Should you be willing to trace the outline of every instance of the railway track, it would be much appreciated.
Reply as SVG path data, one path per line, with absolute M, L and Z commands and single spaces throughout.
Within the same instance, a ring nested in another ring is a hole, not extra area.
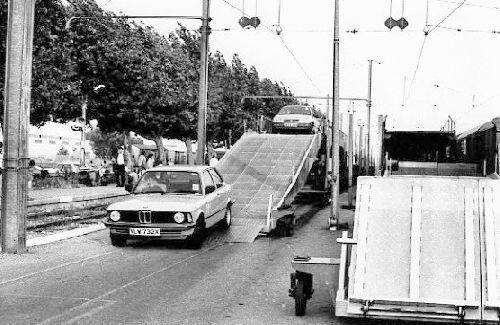
M 106 217 L 106 211 L 104 206 L 102 207 L 97 207 L 90 209 L 66 211 L 58 211 L 58 213 L 42 213 L 32 214 L 27 216 L 27 231 L 32 232 L 38 232 L 66 226 L 93 223 L 101 221 Z

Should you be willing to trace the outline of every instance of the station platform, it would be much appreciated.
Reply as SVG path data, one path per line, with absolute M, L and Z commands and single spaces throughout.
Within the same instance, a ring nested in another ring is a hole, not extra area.
M 33 189 L 28 191 L 28 206 L 34 205 L 54 203 L 69 200 L 76 201 L 95 198 L 100 196 L 103 197 L 113 195 L 126 195 L 129 193 L 122 187 L 117 187 L 114 185 L 110 185 L 106 186 L 89 187 L 69 188 L 59 188 Z

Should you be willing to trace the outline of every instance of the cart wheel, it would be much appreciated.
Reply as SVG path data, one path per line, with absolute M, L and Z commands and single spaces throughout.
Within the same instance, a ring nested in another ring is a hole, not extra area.
M 305 290 L 304 292 L 305 283 L 304 279 L 298 278 L 297 277 L 296 283 L 296 287 L 294 296 L 295 302 L 295 315 L 298 316 L 303 316 L 305 315 L 306 305 L 307 300 L 306 297 Z

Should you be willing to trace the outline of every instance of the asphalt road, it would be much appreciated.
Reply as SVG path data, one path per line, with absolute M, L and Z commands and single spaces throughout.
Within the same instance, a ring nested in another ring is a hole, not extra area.
M 134 242 L 122 249 L 110 246 L 107 230 L 53 244 L 32 248 L 29 254 L 19 256 L 0 254 L 0 324 L 359 324 L 361 320 L 336 319 L 333 314 L 330 292 L 336 290 L 337 268 L 333 267 L 315 275 L 314 282 L 315 291 L 307 307 L 306 316 L 295 317 L 293 299 L 288 297 L 290 261 L 293 254 L 336 257 L 340 254 L 334 240 L 337 233 L 330 232 L 326 227 L 328 213 L 327 209 L 312 212 L 312 218 L 297 230 L 294 237 L 274 238 L 259 238 L 252 244 L 228 244 L 220 241 L 220 233 L 212 233 L 201 250 L 189 250 L 179 243 L 153 241 L 149 242 Z

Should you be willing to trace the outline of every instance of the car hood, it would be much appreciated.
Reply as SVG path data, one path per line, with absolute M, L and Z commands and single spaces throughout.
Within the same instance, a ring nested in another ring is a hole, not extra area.
M 276 115 L 273 120 L 275 122 L 283 122 L 286 120 L 298 120 L 298 122 L 303 123 L 309 123 L 313 121 L 313 118 L 310 116 L 298 114 L 279 114 L 281 115 Z
M 174 211 L 189 212 L 198 209 L 203 203 L 203 196 L 187 195 L 164 195 L 157 193 L 159 194 L 138 194 L 133 196 L 133 198 L 123 201 L 111 204 L 106 210 L 141 210 L 164 211 Z

